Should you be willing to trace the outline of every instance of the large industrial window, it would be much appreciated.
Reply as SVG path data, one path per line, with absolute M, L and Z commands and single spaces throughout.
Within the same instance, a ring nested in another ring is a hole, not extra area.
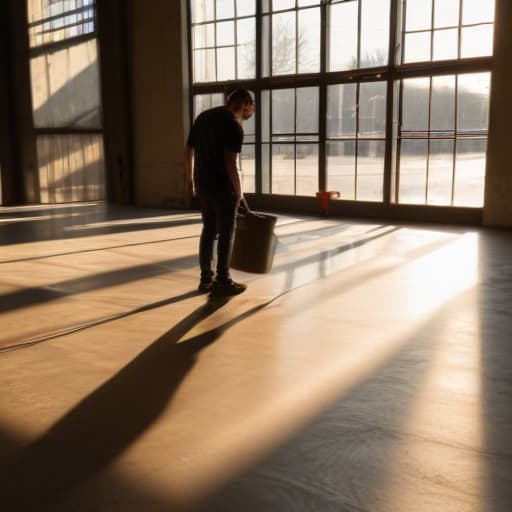
M 31 53 L 30 61 L 34 128 L 36 129 L 40 193 L 40 202 L 47 203 L 104 199 L 105 194 L 105 180 L 97 40 L 96 35 L 94 0 L 28 0 L 29 34 Z
M 492 70 L 494 15 L 494 0 L 247 0 L 190 0 L 194 104 L 227 92 L 239 83 L 255 92 L 257 113 L 252 125 L 246 128 L 247 144 L 240 159 L 245 191 L 261 194 L 291 196 L 313 196 L 320 190 L 339 190 L 341 201 L 412 205 L 471 207 L 483 207 L 490 75 Z M 248 21 L 245 29 L 240 26 L 240 20 Z

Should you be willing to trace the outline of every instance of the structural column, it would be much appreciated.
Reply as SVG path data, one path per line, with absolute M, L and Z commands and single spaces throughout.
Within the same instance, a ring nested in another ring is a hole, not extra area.
M 512 2 L 508 0 L 496 0 L 495 31 L 495 62 L 492 75 L 488 149 L 487 154 L 486 186 L 484 216 L 484 224 L 491 226 L 512 226 L 512 57 Z
M 188 58 L 186 0 L 171 1 L 167 0 L 132 0 L 130 4 L 131 46 L 132 87 L 135 205 L 147 207 L 184 207 L 186 203 L 186 193 L 184 185 L 184 146 L 189 127 L 188 94 Z

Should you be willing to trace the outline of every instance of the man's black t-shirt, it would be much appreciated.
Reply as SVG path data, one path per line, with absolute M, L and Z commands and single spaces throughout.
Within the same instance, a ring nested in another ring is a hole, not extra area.
M 230 111 L 223 107 L 217 107 L 202 112 L 195 121 L 189 135 L 187 144 L 195 149 L 194 172 L 194 180 L 196 188 L 200 191 L 205 190 L 217 192 L 233 189 L 226 170 L 224 150 L 237 153 L 241 151 L 243 139 L 243 130 Z

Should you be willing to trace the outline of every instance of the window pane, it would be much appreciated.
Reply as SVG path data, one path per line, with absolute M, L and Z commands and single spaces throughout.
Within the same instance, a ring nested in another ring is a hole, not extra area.
M 194 119 L 203 111 L 214 107 L 223 105 L 224 101 L 223 93 L 218 93 L 216 94 L 203 94 L 194 96 Z
M 215 49 L 210 49 L 208 50 L 196 50 L 193 52 L 194 64 L 194 82 L 202 82 L 215 81 Z
M 459 75 L 458 80 L 458 113 L 457 122 L 458 133 L 478 133 L 487 132 L 488 126 L 490 78 L 490 73 L 479 73 L 475 74 Z
M 453 27 L 459 25 L 459 6 L 460 0 L 435 0 L 434 17 L 434 28 L 447 27 Z
M 262 118 L 261 122 L 262 124 L 262 142 L 269 142 L 270 140 L 270 91 L 264 90 L 261 94 L 261 114 Z
M 486 139 L 463 140 L 459 139 L 457 141 L 454 195 L 454 206 L 479 207 L 483 207 L 484 201 L 485 168 L 486 162 L 486 149 L 487 143 Z
M 218 68 L 217 73 L 217 80 L 220 81 L 230 80 L 235 78 L 235 53 L 233 47 L 229 48 L 219 48 L 217 51 L 217 64 Z
M 104 199 L 105 181 L 105 174 L 103 150 L 103 137 L 99 135 L 66 135 L 38 136 L 37 141 L 37 152 L 41 197 L 41 203 L 47 203 L 100 200 Z
M 270 144 L 262 144 L 261 148 L 262 164 L 262 169 L 261 171 L 262 175 L 261 180 L 262 178 L 262 193 L 269 194 L 271 190 L 270 169 Z
M 430 78 L 420 78 L 418 79 L 408 79 L 403 81 L 402 128 L 403 131 L 428 131 L 429 98 Z
M 217 23 L 217 46 L 223 46 L 234 45 L 235 41 L 234 32 L 234 21 L 228 21 L 226 22 L 221 22 Z
M 216 0 L 216 19 L 234 18 L 234 0 Z
M 201 23 L 201 22 L 213 20 L 215 16 L 214 9 L 214 0 L 191 0 L 192 20 L 193 23 Z
M 358 8 L 358 2 L 345 2 L 338 4 L 334 4 L 330 6 L 329 26 L 329 71 L 336 71 L 352 69 L 357 68 L 357 58 L 358 50 L 357 46 Z
M 427 140 L 402 140 L 401 144 L 400 161 L 399 200 L 401 204 L 409 203 L 410 204 L 424 204 L 425 200 L 427 159 Z
M 456 59 L 458 56 L 458 29 L 447 29 L 445 30 L 438 30 L 434 31 L 433 40 L 434 45 L 433 50 L 433 60 L 441 60 Z
M 441 76 L 432 78 L 431 118 L 431 122 L 430 131 L 449 131 L 453 132 L 455 127 L 455 76 Z
M 293 195 L 295 192 L 295 158 L 294 160 L 295 146 L 292 144 L 272 144 L 272 194 L 282 194 Z
M 431 57 L 430 47 L 431 43 L 431 32 L 421 32 L 417 33 L 405 34 L 405 42 L 404 63 L 415 62 L 429 61 Z
M 366 201 L 383 201 L 383 186 L 385 141 L 358 141 L 357 172 L 357 200 Z
M 62 50 L 42 55 L 31 60 L 31 76 L 34 123 L 36 128 L 53 127 L 78 127 L 97 128 L 101 127 L 100 110 L 99 78 L 97 56 L 97 45 L 95 39 Z
M 287 9 L 295 7 L 295 0 L 273 0 L 272 3 L 273 9 L 274 11 Z
M 51 2 L 38 0 L 28 0 L 27 4 L 28 12 L 30 46 L 33 47 L 65 40 L 71 38 L 94 32 L 96 28 L 95 15 L 95 8 L 92 2 L 84 2 L 81 0 L 52 0 Z
M 240 156 L 240 167 L 241 173 L 242 191 L 245 193 L 251 193 L 255 192 L 255 146 L 252 144 L 242 144 L 242 150 Z
M 321 2 L 321 0 L 298 0 L 298 6 L 301 7 L 309 6 L 314 5 L 319 5 Z
M 310 87 L 308 88 L 298 88 L 296 91 L 296 98 L 297 104 L 296 109 L 297 113 L 296 130 L 297 133 L 318 133 L 319 101 L 319 89 L 316 87 Z
M 453 170 L 453 156 L 454 144 L 453 140 L 430 140 L 429 168 L 428 181 L 427 204 L 444 205 L 451 205 L 452 174 Z
M 386 82 L 376 82 L 374 83 L 364 83 L 360 84 L 359 101 L 359 136 L 364 137 L 380 138 L 385 136 L 386 110 Z
M 243 16 L 254 15 L 256 12 L 256 0 L 236 0 L 236 7 L 237 11 L 236 13 L 238 17 Z
M 194 26 L 193 31 L 193 47 L 196 48 L 215 47 L 215 37 L 214 24 L 212 23 L 210 24 Z
M 262 22 L 262 72 L 265 77 L 270 76 L 270 53 L 271 49 L 270 40 L 270 16 L 264 16 Z
M 292 89 L 284 89 L 282 90 L 276 90 L 272 91 L 272 134 L 289 133 L 295 133 L 295 91 Z
M 298 53 L 298 73 L 316 72 L 320 72 L 320 8 L 308 9 L 299 12 L 299 30 Z
M 295 27 L 296 21 L 295 12 L 287 12 L 273 16 L 272 39 L 272 75 L 287 74 L 291 74 L 296 72 L 296 31 Z
M 462 28 L 461 44 L 461 58 L 467 58 L 483 56 L 489 56 L 493 54 L 493 27 L 490 25 L 481 25 L 483 26 L 465 27 Z
M 494 8 L 495 0 L 463 0 L 463 12 L 462 21 L 464 25 L 486 22 L 494 22 Z
M 339 191 L 341 195 L 341 199 L 350 200 L 355 200 L 355 142 L 350 141 L 327 142 L 327 185 L 329 190 Z
M 238 49 L 237 47 L 238 69 L 238 78 L 241 79 L 254 78 L 256 75 L 256 51 L 255 18 L 250 18 L 246 19 L 238 20 L 237 25 Z
M 381 66 L 386 65 L 388 60 L 389 36 L 389 0 L 364 0 L 362 4 L 361 25 L 361 68 Z
M 406 0 L 406 31 L 422 30 L 431 28 L 432 10 L 432 0 Z
M 328 86 L 327 128 L 327 135 L 330 137 L 353 137 L 356 133 L 356 84 L 342 84 L 338 85 Z
M 308 196 L 315 195 L 318 190 L 318 145 L 314 144 L 297 144 L 296 149 L 296 195 Z

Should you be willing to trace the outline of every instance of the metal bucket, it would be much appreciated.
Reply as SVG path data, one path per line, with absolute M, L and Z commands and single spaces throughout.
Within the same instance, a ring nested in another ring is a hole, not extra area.
M 238 270 L 254 273 L 267 273 L 271 271 L 277 240 L 274 231 L 277 217 L 269 214 L 255 213 L 250 211 L 238 216 L 231 260 L 231 267 Z

